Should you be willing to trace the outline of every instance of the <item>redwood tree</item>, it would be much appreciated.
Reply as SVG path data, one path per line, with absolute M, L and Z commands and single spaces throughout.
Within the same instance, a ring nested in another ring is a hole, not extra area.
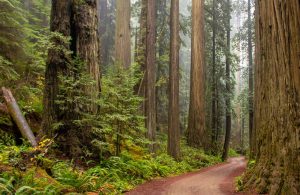
M 215 145 L 218 139 L 217 133 L 218 129 L 217 122 L 217 86 L 216 63 L 216 30 L 217 26 L 216 7 L 216 0 L 213 0 L 212 5 L 212 50 L 212 91 L 211 118 L 212 141 L 212 146 L 215 147 Z
M 248 185 L 254 184 L 257 188 L 258 192 L 272 194 L 300 194 L 300 164 L 299 151 L 300 141 L 299 137 L 300 133 L 300 71 L 299 65 L 300 59 L 300 0 L 263 0 L 265 1 L 256 0 L 256 35 L 255 70 L 254 131 L 253 135 L 255 148 L 256 164 L 253 170 L 249 172 Z
M 74 107 L 70 107 L 67 111 L 62 111 L 59 104 L 57 103 L 59 92 L 59 86 L 60 80 L 59 75 L 68 75 L 74 60 L 79 58 L 85 65 L 85 70 L 95 82 L 91 85 L 83 89 L 88 97 L 94 100 L 98 97 L 100 89 L 99 48 L 98 33 L 97 1 L 96 0 L 72 1 L 52 0 L 51 23 L 50 31 L 59 33 L 66 38 L 53 37 L 51 40 L 54 46 L 49 49 L 45 78 L 44 105 L 43 123 L 42 125 L 43 133 L 52 138 L 54 134 L 53 124 L 60 123 L 65 120 L 78 120 L 78 116 L 71 114 Z M 90 132 L 84 131 L 77 131 L 73 129 L 66 128 L 59 131 L 59 136 L 60 144 L 64 146 L 64 149 L 74 155 L 80 153 L 80 144 L 90 144 L 89 141 Z M 98 110 L 97 106 L 94 104 L 90 104 L 84 108 L 86 113 L 96 114 Z M 67 37 L 71 37 L 71 41 L 68 41 Z M 72 53 L 67 52 L 65 51 L 71 51 Z
M 117 0 L 116 3 L 116 23 L 115 44 L 115 59 L 116 63 L 120 63 L 121 65 L 125 67 L 129 67 L 131 63 L 131 40 L 130 19 L 130 12 L 131 14 L 130 7 L 130 0 Z
M 249 73 L 248 71 L 249 77 L 249 81 L 248 79 L 249 85 L 248 99 L 249 117 L 249 133 L 250 153 L 250 157 L 252 158 L 254 157 L 253 144 L 254 139 L 251 137 L 253 137 L 252 132 L 253 134 L 253 112 L 254 114 L 253 107 L 253 63 L 253 57 L 252 34 L 252 27 L 251 8 L 251 0 L 248 0 L 248 19 L 247 23 L 248 33 L 248 63 Z
M 204 0 L 193 0 L 192 3 L 192 53 L 191 76 L 191 80 L 190 87 L 191 85 L 190 96 L 189 114 L 187 134 L 187 139 L 188 145 L 195 147 L 199 147 L 204 146 L 205 140 L 205 92 L 205 73 L 204 50 Z
M 179 159 L 180 155 L 180 132 L 179 109 L 179 51 L 180 47 L 179 26 L 179 0 L 171 0 L 171 14 L 170 29 L 171 33 L 170 46 L 170 57 L 169 80 L 169 103 L 168 138 L 168 154 L 175 158 L 175 159 Z
M 231 31 L 230 23 L 231 15 L 231 5 L 230 0 L 227 0 L 227 6 L 226 13 L 227 11 L 226 26 L 226 37 L 227 41 L 226 62 L 226 91 L 225 95 L 226 113 L 225 138 L 222 156 L 222 160 L 225 161 L 228 157 L 229 148 L 231 135 L 231 86 L 231 79 L 230 74 L 231 68 L 231 59 L 230 61 L 231 55 L 231 43 L 230 45 L 231 39 L 230 41 Z
M 146 97 L 145 95 L 146 101 L 145 106 L 146 122 L 146 126 L 148 133 L 148 137 L 150 141 L 154 142 L 156 134 L 156 86 L 155 88 L 156 83 L 156 79 L 155 75 L 156 69 L 155 65 L 156 51 L 155 45 L 156 41 L 156 27 L 155 23 L 156 17 L 156 8 L 155 4 L 156 0 L 147 1 L 147 28 L 146 41 L 147 39 L 146 46 L 146 78 L 145 76 L 146 84 Z M 150 151 L 154 152 L 154 144 L 150 144 Z

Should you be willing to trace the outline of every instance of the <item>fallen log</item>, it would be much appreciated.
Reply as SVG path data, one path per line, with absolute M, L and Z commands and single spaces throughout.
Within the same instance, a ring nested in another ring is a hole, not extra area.
M 21 111 L 17 103 L 10 90 L 5 88 L 6 87 L 2 87 L 2 95 L 3 95 L 6 106 L 6 108 L 9 114 L 17 125 L 23 137 L 27 139 L 33 147 L 36 147 L 38 145 L 34 135 L 26 120 Z

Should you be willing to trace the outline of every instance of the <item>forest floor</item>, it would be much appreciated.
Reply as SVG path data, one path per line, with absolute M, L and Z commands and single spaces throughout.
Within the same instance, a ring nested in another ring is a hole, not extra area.
M 252 195 L 255 193 L 239 193 L 235 192 L 235 177 L 239 176 L 245 171 L 246 167 L 246 161 L 244 157 L 230 158 L 227 163 L 224 163 L 210 167 L 204 168 L 199 171 L 194 172 L 174 177 L 156 180 L 146 183 L 127 193 L 127 195 Z

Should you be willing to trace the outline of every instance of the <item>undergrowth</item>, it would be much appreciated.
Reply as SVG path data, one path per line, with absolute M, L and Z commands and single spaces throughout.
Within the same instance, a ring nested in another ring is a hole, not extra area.
M 159 151 L 156 156 L 144 154 L 139 156 L 126 151 L 122 152 L 119 157 L 114 156 L 96 163 L 94 167 L 85 168 L 71 160 L 59 160 L 47 154 L 47 141 L 41 143 L 37 149 L 33 149 L 27 145 L 18 146 L 7 146 L 1 145 L 0 150 L 0 194 L 18 194 L 23 195 L 30 194 L 65 194 L 95 192 L 99 194 L 119 194 L 132 189 L 143 182 L 157 178 L 180 174 L 191 171 L 220 162 L 220 158 L 207 155 L 201 150 L 194 149 L 186 146 L 182 146 L 182 159 L 178 162 L 168 155 L 163 151 Z

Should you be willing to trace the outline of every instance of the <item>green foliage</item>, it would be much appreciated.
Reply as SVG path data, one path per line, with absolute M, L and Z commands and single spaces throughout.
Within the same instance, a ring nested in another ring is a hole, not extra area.
M 236 152 L 233 148 L 229 148 L 228 156 L 231 157 L 237 157 L 241 155 L 237 153 L 237 150 Z
M 239 191 L 243 191 L 244 187 L 243 180 L 243 176 L 238 176 L 240 177 L 236 177 L 235 180 L 236 191 L 241 192 Z
M 0 16 L 1 20 L 0 25 L 0 86 L 5 86 L 18 91 L 16 98 L 21 102 L 27 102 L 27 107 L 23 107 L 26 112 L 36 112 L 40 113 L 42 109 L 41 103 L 42 89 L 43 85 L 41 83 L 45 65 L 47 50 L 47 36 L 49 32 L 48 27 L 50 8 L 50 1 L 30 0 L 26 1 L 16 0 L 0 0 Z
M 217 163 L 221 162 L 221 161 L 220 157 L 218 157 L 206 154 L 204 152 L 202 149 L 196 149 L 186 146 L 184 147 L 183 147 L 181 151 L 182 151 L 183 161 L 184 161 L 189 165 L 196 169 L 203 167 L 210 166 Z
M 75 120 L 69 121 L 67 119 L 64 121 L 68 128 L 81 128 L 84 126 L 91 126 L 95 125 L 95 117 L 86 110 L 90 105 L 94 103 L 91 95 L 86 93 L 86 89 L 90 86 L 93 86 L 95 82 L 91 77 L 85 70 L 86 66 L 84 62 L 78 58 L 76 58 L 69 64 L 68 68 L 69 70 L 67 75 L 59 75 L 60 84 L 59 89 L 58 100 L 55 102 L 59 105 L 61 112 L 66 113 L 70 115 L 77 116 Z
M 94 186 L 96 183 L 97 178 L 93 176 L 85 175 L 87 174 L 82 174 L 71 166 L 65 162 L 59 162 L 52 167 L 52 171 L 53 177 L 54 178 L 59 182 L 64 185 L 72 186 L 73 187 L 79 192 L 84 192 L 92 189 L 96 189 Z
M 0 178 L 0 194 L 11 195 L 15 194 L 16 195 L 43 195 L 41 194 L 54 195 L 59 194 L 59 192 L 54 186 L 50 185 L 44 186 L 43 188 L 27 186 L 25 185 L 20 186 L 16 185 L 17 180 L 13 177 L 8 178 L 10 179 L 2 178 Z
M 14 136 L 0 129 L 0 151 L 6 146 L 11 146 L 15 145 L 15 143 Z M 2 123 L 1 120 L 1 116 L 0 119 L 0 124 Z
M 101 142 L 103 140 L 94 140 L 93 143 L 101 147 L 101 151 L 106 152 L 118 154 L 121 152 L 117 149 L 125 148 L 129 149 L 136 146 L 133 145 L 141 145 L 146 142 L 143 138 L 144 128 L 144 118 L 139 112 L 141 103 L 143 99 L 135 95 L 134 88 L 139 80 L 139 74 L 135 65 L 132 66 L 128 69 L 118 65 L 112 65 L 102 77 L 102 89 L 99 101 L 97 102 L 100 107 L 99 120 L 101 128 L 101 132 L 95 132 L 95 134 L 103 134 L 107 143 Z
M 247 168 L 251 169 L 252 168 L 255 166 L 256 162 L 256 160 L 249 160 L 247 166 Z
M 19 147 L 14 146 L 2 148 L 0 152 L 1 157 L 6 156 L 6 160 L 0 162 L 1 170 L 5 166 L 7 170 L 0 175 L 0 193 L 5 194 L 53 194 L 53 195 L 70 192 L 71 193 L 97 192 L 100 194 L 120 194 L 125 191 L 127 191 L 144 182 L 155 178 L 166 177 L 172 175 L 177 175 L 194 170 L 220 162 L 220 158 L 207 155 L 201 150 L 196 150 L 183 145 L 183 157 L 182 161 L 178 162 L 168 155 L 163 152 L 154 157 L 150 155 L 131 153 L 124 150 L 118 157 L 113 156 L 101 161 L 98 165 L 85 169 L 72 161 L 65 161 L 54 159 L 50 159 L 43 155 L 38 154 L 30 156 L 36 150 L 26 145 Z M 47 141 L 43 141 L 37 149 L 43 151 L 43 148 L 47 147 Z M 46 166 L 43 164 L 47 161 L 52 161 Z M 28 155 L 30 157 L 24 159 L 20 158 Z M 24 167 L 16 166 L 16 162 Z

